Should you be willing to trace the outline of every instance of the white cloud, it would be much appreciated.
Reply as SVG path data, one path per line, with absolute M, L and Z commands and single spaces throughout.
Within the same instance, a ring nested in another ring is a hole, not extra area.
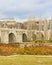
M 33 14 L 32 15 L 37 17 L 39 16 L 46 17 L 51 17 L 52 15 L 52 8 L 51 10 L 52 6 L 52 0 L 0 0 L 0 17 L 13 17 L 18 19 L 20 17 L 21 18 L 25 17 L 23 18 L 27 18 L 29 15 Z

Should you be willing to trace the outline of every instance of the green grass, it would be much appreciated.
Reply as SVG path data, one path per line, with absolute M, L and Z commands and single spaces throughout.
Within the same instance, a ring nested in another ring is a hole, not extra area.
M 17 56 L 0 56 L 0 65 L 52 65 L 52 56 L 41 56 L 29 55 L 19 55 Z

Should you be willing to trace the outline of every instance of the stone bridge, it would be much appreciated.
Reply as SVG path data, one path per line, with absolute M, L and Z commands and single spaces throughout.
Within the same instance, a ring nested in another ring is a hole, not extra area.
M 16 22 L 18 21 L 11 19 L 13 20 L 5 20 L 7 21 L 3 20 L 1 21 L 0 19 L 0 43 L 15 43 L 22 42 L 33 41 L 38 39 L 45 40 L 49 40 L 51 38 L 52 40 L 52 19 L 50 20 L 44 19 L 43 21 L 42 19 L 36 20 L 32 19 L 34 20 L 28 20 L 22 23 Z
M 24 42 L 32 40 L 30 41 L 34 40 L 39 39 L 49 39 L 50 37 L 50 31 L 48 31 L 47 36 L 44 31 L 29 30 L 19 29 L 15 29 L 11 28 L 13 29 L 7 28 L 0 28 L 0 42 L 3 43 L 11 43 Z

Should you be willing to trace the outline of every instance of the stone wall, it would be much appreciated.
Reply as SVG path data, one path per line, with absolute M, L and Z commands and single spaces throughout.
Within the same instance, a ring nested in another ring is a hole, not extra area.
M 42 40 L 49 40 L 50 38 L 52 38 L 52 20 L 49 21 L 50 22 L 50 29 L 48 29 L 48 24 L 49 24 L 47 19 L 45 19 L 43 20 L 40 18 L 39 20 L 27 20 L 27 21 L 25 21 L 24 23 L 19 23 L 15 21 L 11 21 L 11 22 L 10 21 L 7 21 L 7 22 L 0 22 L 0 41 L 1 43 L 18 43 L 18 42 L 22 42 L 25 41 L 26 42 L 26 41 L 33 41 L 38 39 L 42 39 Z M 8 40 L 13 40 L 13 42 Z M 10 34 L 12 35 L 10 36 Z M 38 27 L 37 27 L 38 26 Z M 10 38 L 11 37 L 11 38 Z

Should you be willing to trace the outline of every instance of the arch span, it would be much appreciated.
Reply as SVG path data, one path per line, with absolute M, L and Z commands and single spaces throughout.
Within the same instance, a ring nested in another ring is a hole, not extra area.
M 41 39 L 44 40 L 44 36 L 42 32 L 41 35 Z
M 16 38 L 14 33 L 10 33 L 9 36 L 9 43 L 15 43 L 16 42 Z
M 34 34 L 32 35 L 33 41 L 36 40 L 36 34 Z
M 44 39 L 44 34 L 41 32 L 37 32 L 37 39 L 45 40 Z
M 22 41 L 25 42 L 27 41 L 27 36 L 24 32 L 22 35 Z

